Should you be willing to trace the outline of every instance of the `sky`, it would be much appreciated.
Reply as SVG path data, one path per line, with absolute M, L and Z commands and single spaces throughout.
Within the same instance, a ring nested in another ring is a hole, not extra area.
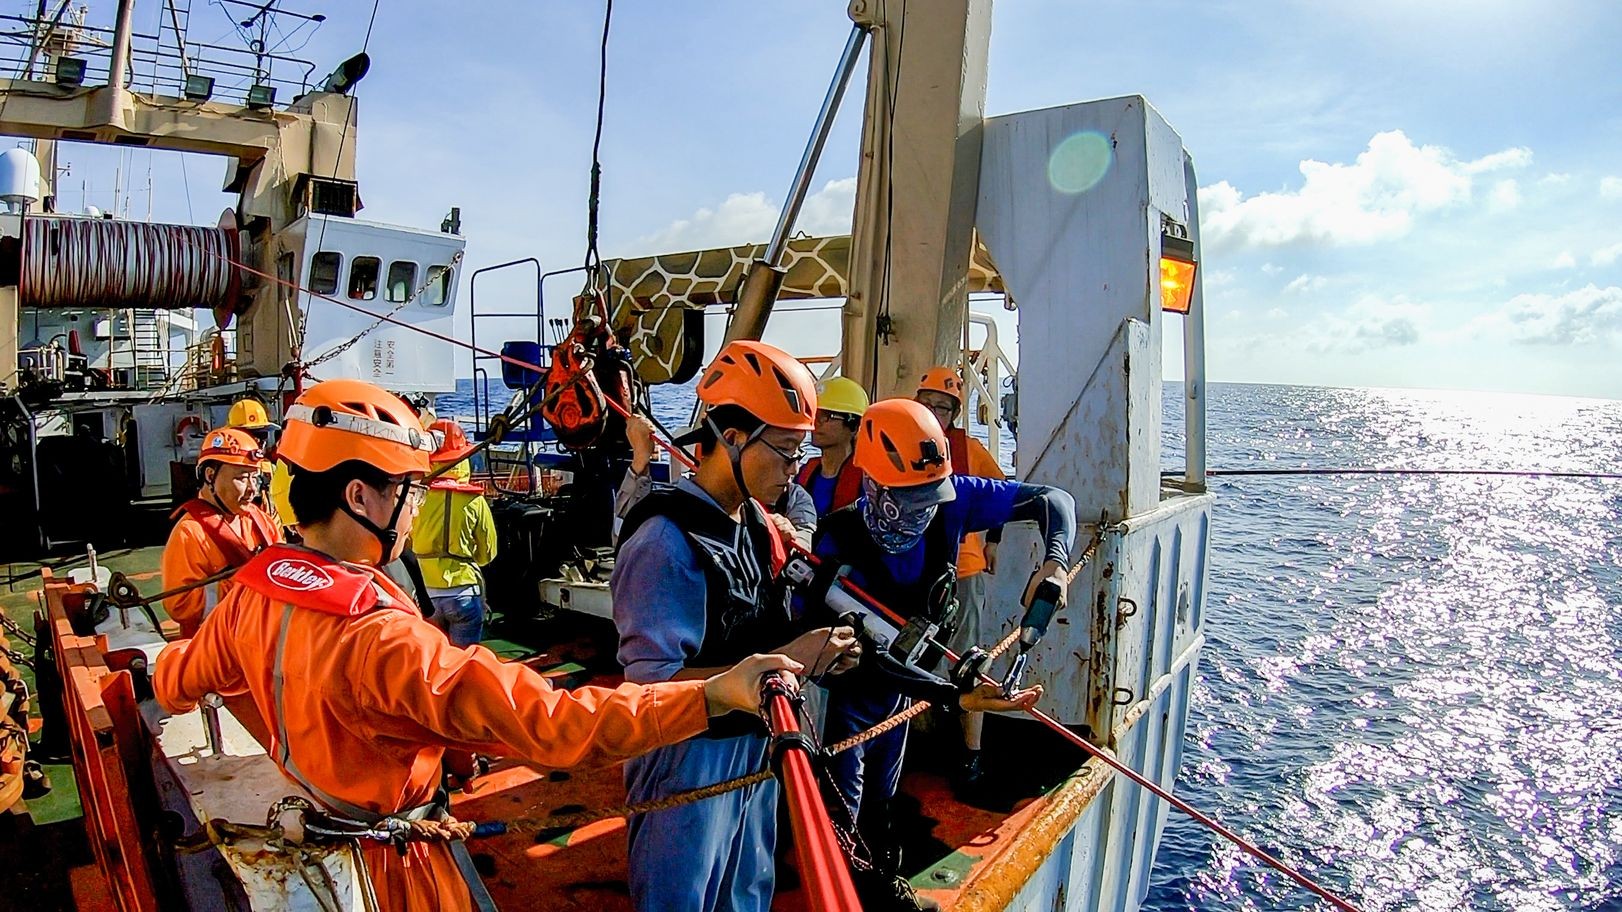
M 1355 3 L 1000 0 L 994 7 L 987 95 L 988 116 L 1126 94 L 1143 94 L 1181 135 L 1199 170 L 1209 379 L 1220 381 L 1501 390 L 1622 398 L 1622 11 L 1610 0 L 1359 0 Z M 359 169 L 365 218 L 433 228 L 453 205 L 461 207 L 470 268 L 531 256 L 556 269 L 582 260 L 602 7 L 594 2 L 539 0 L 459 4 L 382 0 L 369 42 L 373 70 L 360 85 Z M 602 249 L 608 257 L 766 240 L 850 26 L 838 0 L 618 0 L 611 39 L 603 148 Z M 154 220 L 212 222 L 232 198 L 219 192 L 225 163 L 205 157 L 65 147 L 62 206 L 110 205 L 115 164 L 134 174 L 131 216 L 151 210 Z M 858 85 L 836 125 L 799 227 L 813 233 L 847 231 L 854 193 L 861 93 Z M 315 1 L 284 6 L 328 15 L 327 23 L 289 36 L 324 71 L 363 46 L 370 4 Z M 784 316 L 769 334 L 802 354 L 831 354 L 838 336 L 829 314 Z M 232 40 L 234 28 L 219 0 L 193 0 L 192 39 Z M 526 307 L 524 279 L 495 276 L 480 300 Z M 136 26 L 157 15 L 161 4 L 142 0 Z

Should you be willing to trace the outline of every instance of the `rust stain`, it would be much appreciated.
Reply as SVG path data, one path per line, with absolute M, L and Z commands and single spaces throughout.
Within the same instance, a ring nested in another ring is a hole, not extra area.
M 976 866 L 951 908 L 956 912 L 990 912 L 1007 908 L 1053 852 L 1058 843 L 1076 824 L 1092 802 L 1113 777 L 1113 771 L 1096 759 L 1091 759 L 1082 767 L 1082 774 L 1070 780 L 1049 798 L 1032 818 L 1018 830 L 1005 848 Z

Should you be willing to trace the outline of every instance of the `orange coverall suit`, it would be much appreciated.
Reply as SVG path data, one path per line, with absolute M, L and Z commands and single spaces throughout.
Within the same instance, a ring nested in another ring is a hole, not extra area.
M 270 754 L 286 774 L 343 817 L 346 804 L 378 816 L 393 814 L 431 802 L 440 780 L 441 756 L 447 748 L 514 757 L 553 768 L 613 760 L 684 740 L 705 730 L 708 723 L 703 681 L 558 690 L 526 666 L 503 662 L 481 645 L 458 649 L 420 615 L 413 600 L 375 567 L 336 562 L 309 549 L 279 544 L 260 554 L 233 578 L 237 584 L 191 639 L 168 645 L 157 660 L 153 686 L 160 704 L 171 713 L 190 711 L 205 694 L 249 693 L 275 734 Z M 447 844 L 414 842 L 403 857 L 390 845 L 366 845 L 363 854 L 384 910 L 471 909 L 468 891 Z
M 167 590 L 203 579 L 232 566 L 242 566 L 256 552 L 281 540 L 275 520 L 257 506 L 245 503 L 236 515 L 228 517 L 202 499 L 193 499 L 176 511 L 178 521 L 171 532 L 161 557 L 162 585 Z M 164 609 L 180 627 L 182 636 L 194 636 L 208 612 L 218 604 L 232 586 L 228 579 L 172 596 L 164 601 Z

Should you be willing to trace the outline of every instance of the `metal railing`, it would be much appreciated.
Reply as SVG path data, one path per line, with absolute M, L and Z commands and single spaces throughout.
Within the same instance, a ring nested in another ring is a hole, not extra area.
M 157 35 L 132 31 L 128 84 L 131 91 L 169 97 L 183 97 L 186 75 L 193 74 L 214 78 L 213 100 L 245 104 L 249 89 L 253 84 L 270 85 L 288 94 L 277 101 L 284 103 L 312 88 L 316 64 L 302 58 L 232 46 L 188 41 L 181 30 L 165 25 Z M 54 83 L 52 56 L 69 56 L 85 60 L 84 86 L 106 85 L 111 69 L 114 28 L 66 23 L 30 16 L 0 15 L 0 74 L 11 78 Z
M 969 408 L 969 397 L 965 396 L 964 411 L 965 424 L 978 419 L 987 427 L 987 448 L 995 457 L 999 452 L 1000 436 L 1004 423 L 1001 381 L 1006 378 L 1012 388 L 1017 381 L 1017 370 L 1000 345 L 997 325 L 991 317 L 971 312 L 968 318 L 970 324 L 980 326 L 986 331 L 986 339 L 978 350 L 964 351 L 962 372 L 969 393 L 979 395 L 987 411 L 983 418 Z

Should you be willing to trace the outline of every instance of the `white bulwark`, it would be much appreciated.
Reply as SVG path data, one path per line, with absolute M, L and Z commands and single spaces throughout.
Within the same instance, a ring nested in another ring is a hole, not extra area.
M 1201 455 L 1175 487 L 1162 485 L 1162 247 L 1198 247 L 1194 171 L 1179 137 L 1141 97 L 1131 96 L 991 118 L 985 122 L 977 227 L 1019 311 L 1018 478 L 1063 488 L 1075 494 L 1080 522 L 1078 554 L 1103 524 L 1098 555 L 1068 590 L 1068 606 L 1032 652 L 1028 682 L 1045 685 L 1044 708 L 1068 726 L 1085 726 L 1093 743 L 1114 750 L 1122 761 L 1169 790 L 1176 778 L 1202 632 L 1211 500 L 1204 491 Z M 1101 789 L 1008 906 L 1015 909 L 1134 909 L 1142 901 L 1168 807 L 1118 776 Z M 1187 376 L 1189 453 L 1203 454 L 1203 344 L 1196 276 L 1193 315 L 1181 319 Z M 1026 576 L 1008 571 L 994 576 L 988 604 L 1013 628 Z M 1011 526 L 999 564 L 1013 569 L 1037 560 L 1038 541 L 1029 527 Z

